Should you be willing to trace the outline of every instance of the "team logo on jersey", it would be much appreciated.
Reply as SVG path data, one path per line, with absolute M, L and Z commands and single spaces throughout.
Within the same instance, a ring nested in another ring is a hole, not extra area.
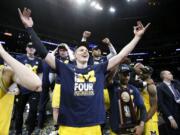
M 64 64 L 68 64 L 69 62 L 69 60 L 65 60 L 64 63 Z
M 87 74 L 79 74 L 75 73 L 75 78 L 74 93 L 75 96 L 93 96 L 94 94 L 94 84 L 96 81 L 95 73 L 94 70 L 89 71 Z
M 33 66 L 29 64 L 25 64 L 25 66 L 32 70 L 34 73 L 37 73 L 38 66 L 36 65 Z

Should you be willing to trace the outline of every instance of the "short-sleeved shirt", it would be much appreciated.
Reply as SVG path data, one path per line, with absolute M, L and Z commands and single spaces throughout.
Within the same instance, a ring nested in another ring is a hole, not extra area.
M 49 78 L 49 73 L 51 73 L 55 74 L 55 70 L 54 70 L 45 62 L 43 62 L 43 80 L 42 78 L 43 85 L 49 85 L 47 86 L 51 85 Z M 73 62 L 69 60 L 68 56 L 67 59 L 62 59 L 61 57 L 57 56 L 56 58 L 60 60 L 62 62 L 66 64 L 73 64 Z M 54 78 L 56 79 L 55 82 L 59 84 L 60 83 L 58 77 Z
M 32 60 L 27 57 L 27 55 L 23 55 L 21 56 L 17 56 L 17 60 L 19 61 L 26 66 L 32 70 L 33 72 L 37 74 L 42 73 L 42 63 L 41 59 L 40 59 L 36 57 L 33 59 Z M 19 86 L 21 94 L 26 94 L 31 93 L 31 91 L 21 86 Z
M 104 83 L 105 75 L 107 68 L 108 62 L 92 66 L 93 65 L 86 67 L 88 68 L 82 69 L 76 68 L 76 65 L 67 64 L 69 65 L 67 65 L 63 63 L 56 59 L 56 71 L 61 83 L 61 95 L 60 114 L 58 120 L 58 124 L 67 126 L 80 127 L 95 125 L 101 124 L 104 123 L 105 117 L 105 111 L 103 99 L 103 95 Z

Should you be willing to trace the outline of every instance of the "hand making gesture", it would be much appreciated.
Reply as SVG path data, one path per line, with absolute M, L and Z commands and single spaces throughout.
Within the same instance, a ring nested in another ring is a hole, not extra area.
M 34 26 L 33 25 L 33 21 L 31 15 L 31 10 L 27 8 L 24 8 L 22 12 L 21 11 L 18 7 L 18 9 L 19 15 L 21 20 L 25 27 L 25 28 L 30 27 Z
M 137 21 L 137 26 L 134 26 L 134 32 L 135 36 L 139 36 L 140 37 L 144 34 L 148 27 L 149 27 L 150 23 L 149 23 L 144 27 L 142 23 L 140 22 L 142 21 Z

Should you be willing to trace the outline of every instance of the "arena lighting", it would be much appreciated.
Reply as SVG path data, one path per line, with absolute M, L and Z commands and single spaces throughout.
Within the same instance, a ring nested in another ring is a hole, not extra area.
M 128 2 L 135 2 L 137 0 L 125 0 Z
M 90 4 L 91 7 L 96 7 L 94 6 L 98 3 L 96 1 L 92 1 Z
M 145 59 L 136 59 L 137 62 L 143 61 Z
M 51 42 L 41 40 L 42 43 L 51 45 L 56 46 L 58 46 L 60 44 Z
M 91 7 L 93 7 L 98 10 L 103 10 L 103 8 L 98 2 L 94 1 L 93 0 L 90 4 Z
M 12 33 L 8 32 L 4 32 L 4 35 L 8 36 L 12 36 Z
M 113 13 L 117 10 L 113 7 L 110 7 L 109 10 L 112 14 Z
M 76 0 L 77 3 L 80 4 L 80 5 L 85 3 L 87 1 L 85 0 Z
M 98 3 L 95 5 L 95 9 L 99 10 L 103 10 L 102 6 Z
M 133 56 L 144 55 L 148 55 L 148 53 L 147 53 L 141 52 L 143 53 L 130 53 L 129 56 Z
M 180 48 L 177 48 L 176 51 L 180 51 Z
M 5 41 L 0 41 L 0 44 L 6 44 Z

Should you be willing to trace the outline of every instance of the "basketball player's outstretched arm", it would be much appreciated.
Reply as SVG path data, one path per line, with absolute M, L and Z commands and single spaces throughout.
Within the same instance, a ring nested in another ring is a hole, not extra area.
M 149 23 L 144 27 L 142 23 L 139 20 L 137 23 L 137 26 L 134 26 L 134 32 L 135 36 L 134 37 L 120 52 L 116 55 L 110 59 L 108 65 L 107 70 L 109 70 L 119 64 L 120 64 L 120 63 L 124 57 L 126 57 L 135 47 L 139 41 L 140 40 L 147 29 L 149 27 L 150 23 Z
M 0 45 L 0 55 L 5 62 L 11 67 L 8 68 L 7 66 L 6 71 L 9 72 L 9 77 L 11 77 L 11 80 L 20 85 L 21 85 L 26 88 L 33 91 L 39 91 L 41 87 L 41 82 L 40 78 L 27 67 L 25 66 L 21 63 L 15 59 L 7 52 L 5 50 L 1 44 Z

